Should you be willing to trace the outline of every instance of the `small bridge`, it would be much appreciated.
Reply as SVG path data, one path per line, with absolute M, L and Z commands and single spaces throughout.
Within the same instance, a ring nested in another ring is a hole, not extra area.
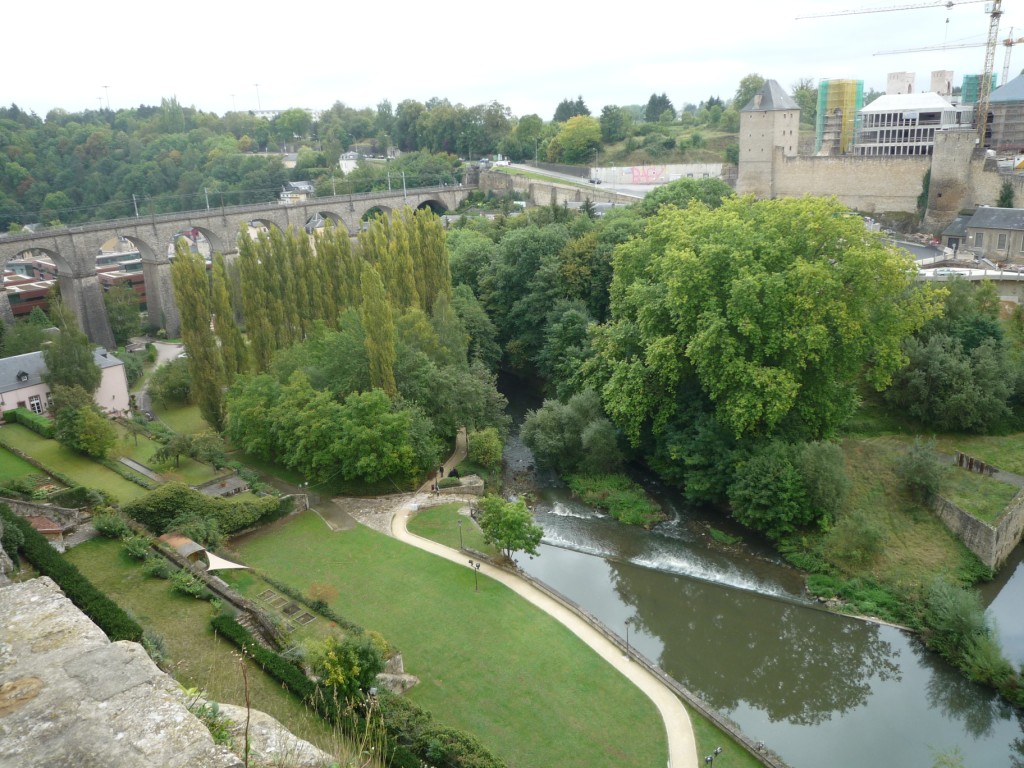
M 114 341 L 102 296 L 103 291 L 96 274 L 96 259 L 103 245 L 113 238 L 122 238 L 131 242 L 141 255 L 150 320 L 173 337 L 179 334 L 180 322 L 173 295 L 168 254 L 174 243 L 185 231 L 197 230 L 209 241 L 211 253 L 220 252 L 227 256 L 237 252 L 237 239 L 243 227 L 254 224 L 286 230 L 325 220 L 343 224 L 349 233 L 357 233 L 363 220 L 378 212 L 388 214 L 405 206 L 419 209 L 428 208 L 439 214 L 458 207 L 477 185 L 432 187 L 317 198 L 289 205 L 273 203 L 209 208 L 203 210 L 129 218 L 0 237 L 0 268 L 29 252 L 47 255 L 57 267 L 61 295 L 75 313 L 82 329 L 93 342 L 112 348 Z M 9 324 L 15 319 L 6 292 L 0 290 L 0 318 Z

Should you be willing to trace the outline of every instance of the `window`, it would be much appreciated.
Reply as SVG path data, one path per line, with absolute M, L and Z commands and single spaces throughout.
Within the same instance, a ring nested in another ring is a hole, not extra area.
M 38 415 L 42 415 L 42 405 L 40 396 L 34 395 L 29 397 L 29 407 L 32 412 Z
M 999 233 L 997 236 L 997 250 L 1006 250 L 1007 244 L 1007 235 L 1004 233 Z
M 980 232 L 976 232 L 974 239 L 974 247 L 982 247 L 984 240 L 984 233 Z

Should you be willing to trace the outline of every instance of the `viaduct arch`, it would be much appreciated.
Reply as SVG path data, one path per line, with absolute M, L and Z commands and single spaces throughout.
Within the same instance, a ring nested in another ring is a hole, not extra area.
M 229 256 L 237 252 L 237 238 L 242 227 L 254 221 L 285 230 L 302 228 L 312 222 L 327 219 L 343 224 L 350 233 L 358 232 L 365 213 L 375 209 L 390 211 L 406 206 L 430 209 L 437 213 L 457 208 L 477 185 L 436 187 L 317 198 L 289 205 L 265 204 L 211 208 L 204 210 L 115 220 L 31 233 L 10 234 L 0 238 L 0 270 L 9 262 L 30 252 L 39 252 L 51 258 L 58 269 L 58 280 L 64 300 L 75 313 L 83 330 L 93 342 L 112 349 L 114 341 L 102 296 L 103 290 L 96 275 L 96 259 L 102 245 L 113 238 L 122 238 L 131 242 L 140 253 L 151 322 L 175 337 L 180 331 L 180 320 L 173 296 L 168 248 L 184 230 L 198 230 L 209 242 L 211 250 Z M 14 315 L 6 292 L 0 289 L 0 319 L 9 324 L 13 323 Z

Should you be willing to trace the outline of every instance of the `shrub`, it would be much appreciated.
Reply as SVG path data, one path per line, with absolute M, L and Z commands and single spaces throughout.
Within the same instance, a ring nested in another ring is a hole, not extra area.
M 55 429 L 54 423 L 49 419 L 24 408 L 18 408 L 4 412 L 3 416 L 5 421 L 20 424 L 35 432 L 45 438 L 50 439 L 54 437 Z
M 413 750 L 430 764 L 448 766 L 452 768 L 506 768 L 507 764 L 499 758 L 493 755 L 474 737 L 461 731 L 441 725 L 430 725 L 422 730 L 413 746 Z
M 146 558 L 143 567 L 143 571 L 149 576 L 162 579 L 170 579 L 175 571 L 174 567 L 161 555 L 153 554 Z
M 837 559 L 855 565 L 865 565 L 875 560 L 884 548 L 885 532 L 864 513 L 859 511 L 841 517 L 827 536 L 827 547 Z
M 475 430 L 468 433 L 468 456 L 470 460 L 488 469 L 495 469 L 501 466 L 503 450 L 503 443 L 497 429 L 493 427 L 489 427 L 479 430 Z
M 456 487 L 461 486 L 461 478 L 455 477 L 445 477 L 438 481 L 438 487 L 443 488 Z
M 740 522 L 748 527 L 763 533 L 771 539 L 778 540 L 815 520 L 814 512 L 810 507 L 802 475 L 796 464 L 796 449 L 782 440 L 772 440 L 755 449 L 750 458 L 737 464 L 734 479 L 727 491 L 733 516 Z
M 50 494 L 48 500 L 55 505 L 70 508 L 80 508 L 95 505 L 110 500 L 110 496 L 77 484 L 72 487 L 59 490 Z
M 904 488 L 914 500 L 923 503 L 929 503 L 940 493 L 944 469 L 939 460 L 934 440 L 924 441 L 917 437 L 912 445 L 903 456 L 898 459 L 895 467 L 896 473 Z
M 167 650 L 165 641 L 163 637 L 150 629 L 146 629 L 143 633 L 141 643 L 154 663 L 163 668 L 167 660 Z
M 113 510 L 93 514 L 92 525 L 99 533 L 107 538 L 116 539 L 123 538 L 131 534 L 131 529 L 125 520 Z
M 141 560 L 145 560 L 150 552 L 150 541 L 146 536 L 140 535 L 130 535 L 123 540 L 123 545 L 125 550 L 131 557 Z
M 181 593 L 198 599 L 206 597 L 209 594 L 203 581 L 194 574 L 186 569 L 180 569 L 172 574 L 170 581 L 173 589 Z
M 24 540 L 19 551 L 41 574 L 51 577 L 63 591 L 65 595 L 100 627 L 112 641 L 127 640 L 138 642 L 142 637 L 142 627 L 116 604 L 91 584 L 74 565 L 63 558 L 40 533 L 34 530 L 28 522 L 10 512 L 6 505 L 0 505 L 0 513 L 5 530 L 8 525 L 19 528 Z
M 642 488 L 625 475 L 614 474 L 612 475 L 570 475 L 565 478 L 573 493 L 585 503 L 606 510 L 614 518 L 625 524 L 649 526 L 665 518 L 659 506 L 650 499 Z

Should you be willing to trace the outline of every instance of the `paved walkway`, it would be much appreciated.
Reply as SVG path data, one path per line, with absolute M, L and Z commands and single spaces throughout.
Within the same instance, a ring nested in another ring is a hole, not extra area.
M 688 714 L 681 700 L 657 678 L 640 665 L 623 657 L 622 650 L 591 625 L 564 605 L 508 571 L 481 563 L 480 574 L 504 585 L 563 624 L 649 697 L 658 709 L 665 725 L 669 754 L 669 768 L 697 768 L 698 760 L 694 735 Z M 410 533 L 407 528 L 408 519 L 416 509 L 431 502 L 430 483 L 426 483 L 424 491 L 410 497 L 393 510 L 391 521 L 391 533 L 395 538 L 461 565 L 466 564 L 464 553 Z

